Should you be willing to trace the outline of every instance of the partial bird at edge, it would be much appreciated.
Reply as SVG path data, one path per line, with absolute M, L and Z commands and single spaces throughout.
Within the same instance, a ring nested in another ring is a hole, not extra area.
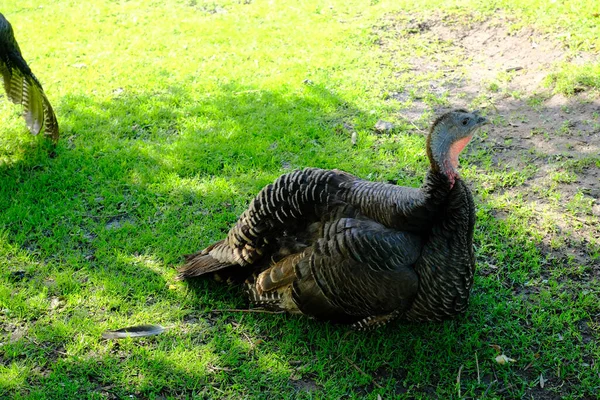
M 30 132 L 35 135 L 44 129 L 44 134 L 52 139 L 56 143 L 59 138 L 59 128 L 55 113 L 40 83 L 33 73 L 22 55 L 11 25 L 7 19 L 0 12 L 0 73 L 3 78 L 4 87 L 8 98 L 14 103 L 23 106 L 23 116 Z

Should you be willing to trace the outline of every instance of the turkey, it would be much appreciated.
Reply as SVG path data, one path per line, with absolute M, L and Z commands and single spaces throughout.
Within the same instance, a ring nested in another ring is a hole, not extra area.
M 3 76 L 4 86 L 7 96 L 13 103 L 22 105 L 24 109 L 24 115 L 29 131 L 36 136 L 43 128 L 46 135 L 56 142 L 59 137 L 58 123 L 52 107 L 45 94 L 41 85 L 23 58 L 18 44 L 14 37 L 12 26 L 0 12 L 0 72 Z
M 475 211 L 471 192 L 458 173 L 458 157 L 477 129 L 489 121 L 475 112 L 455 110 L 439 117 L 432 125 L 427 140 L 427 153 L 431 165 L 421 188 L 413 188 L 363 180 L 342 171 L 309 168 L 282 175 L 274 183 L 263 188 L 224 239 L 215 243 L 198 253 L 187 256 L 185 264 L 179 268 L 179 279 L 187 279 L 213 273 L 217 279 L 233 282 L 242 277 L 249 301 L 259 307 L 303 314 L 319 319 L 351 324 L 359 330 L 378 327 L 397 317 L 413 321 L 437 321 L 457 315 L 466 309 L 473 280 L 475 264 L 472 240 L 475 220 Z

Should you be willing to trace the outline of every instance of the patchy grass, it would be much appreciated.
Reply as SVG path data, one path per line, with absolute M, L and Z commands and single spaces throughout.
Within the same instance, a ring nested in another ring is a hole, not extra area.
M 8 0 L 2 11 L 13 25 L 22 50 L 57 111 L 63 136 L 53 154 L 47 141 L 28 136 L 17 107 L 0 101 L 0 397 L 17 398 L 314 398 L 495 398 L 592 399 L 600 390 L 600 248 L 597 133 L 598 129 L 596 64 L 578 51 L 598 49 L 597 2 L 470 2 L 412 2 L 304 1 L 296 3 L 256 1 L 101 1 L 92 2 Z M 422 132 L 437 110 L 464 105 L 484 107 L 494 122 L 470 146 L 463 156 L 463 176 L 473 187 L 479 214 L 475 242 L 478 266 L 471 306 L 464 316 L 441 324 L 395 324 L 377 332 L 361 333 L 297 317 L 214 311 L 245 307 L 238 290 L 206 281 L 190 284 L 173 281 L 182 256 L 221 238 L 255 193 L 283 172 L 307 166 L 343 169 L 368 179 L 418 186 L 427 168 Z M 574 94 L 570 101 L 524 85 L 519 71 L 500 71 L 477 83 L 471 76 L 472 61 L 486 49 L 456 47 L 461 43 L 446 25 L 465 33 L 480 24 L 502 35 L 506 26 L 518 38 L 522 28 L 546 33 L 546 39 L 564 43 L 580 64 L 554 64 L 545 72 L 559 93 Z M 170 329 L 160 336 L 119 342 L 101 340 L 101 331 L 145 323 L 162 324 Z M 377 135 L 372 128 L 380 118 L 397 124 L 393 135 Z M 510 13 L 512 22 L 499 29 L 491 18 Z M 499 353 L 516 360 L 506 366 L 495 363 Z
M 579 65 L 575 65 L 568 63 L 560 66 L 558 70 L 548 76 L 547 83 L 555 88 L 555 92 L 562 93 L 569 95 L 584 91 L 589 88 L 600 89 L 600 63 L 594 63 Z

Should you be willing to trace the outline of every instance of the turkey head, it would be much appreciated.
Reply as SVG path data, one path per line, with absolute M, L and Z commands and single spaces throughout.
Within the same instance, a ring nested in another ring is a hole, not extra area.
M 433 124 L 428 135 L 427 146 L 427 152 L 431 165 L 432 170 L 443 173 L 448 177 L 451 189 L 459 177 L 458 170 L 458 157 L 460 153 L 470 141 L 476 129 L 490 121 L 479 115 L 479 111 L 470 112 L 460 109 L 445 114 L 438 118 Z

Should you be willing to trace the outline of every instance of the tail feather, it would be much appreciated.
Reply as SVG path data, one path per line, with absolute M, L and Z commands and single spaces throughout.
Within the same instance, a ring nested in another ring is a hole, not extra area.
M 280 292 L 276 291 L 265 292 L 257 288 L 256 284 L 248 282 L 245 285 L 245 289 L 250 302 L 256 305 L 274 305 L 279 304 L 281 300 L 281 296 Z
M 256 287 L 259 292 L 270 292 L 282 287 L 289 286 L 296 278 L 294 271 L 294 265 L 304 257 L 304 253 L 297 253 L 285 257 L 260 274 L 256 280 Z
M 43 105 L 44 123 L 44 131 L 45 135 L 50 137 L 54 142 L 57 142 L 59 138 L 59 128 L 57 119 L 53 109 L 48 99 L 42 90 Z
M 20 102 L 13 99 L 14 103 L 23 105 L 23 112 L 28 128 L 32 134 L 37 135 L 42 129 L 44 122 L 44 108 L 41 93 L 32 80 L 24 76 L 19 78 L 20 84 L 16 89 L 21 91 L 20 98 Z
M 300 313 L 300 311 L 292 299 L 291 290 L 291 286 L 288 285 L 269 292 L 264 292 L 258 288 L 254 282 L 246 282 L 245 287 L 246 294 L 250 303 L 256 306 L 271 310 L 285 311 L 289 313 Z
M 204 254 L 203 251 L 195 254 L 187 255 L 185 264 L 178 269 L 177 279 L 182 280 L 200 276 L 221 270 L 228 267 L 232 266 L 232 264 L 220 262 L 208 254 Z

